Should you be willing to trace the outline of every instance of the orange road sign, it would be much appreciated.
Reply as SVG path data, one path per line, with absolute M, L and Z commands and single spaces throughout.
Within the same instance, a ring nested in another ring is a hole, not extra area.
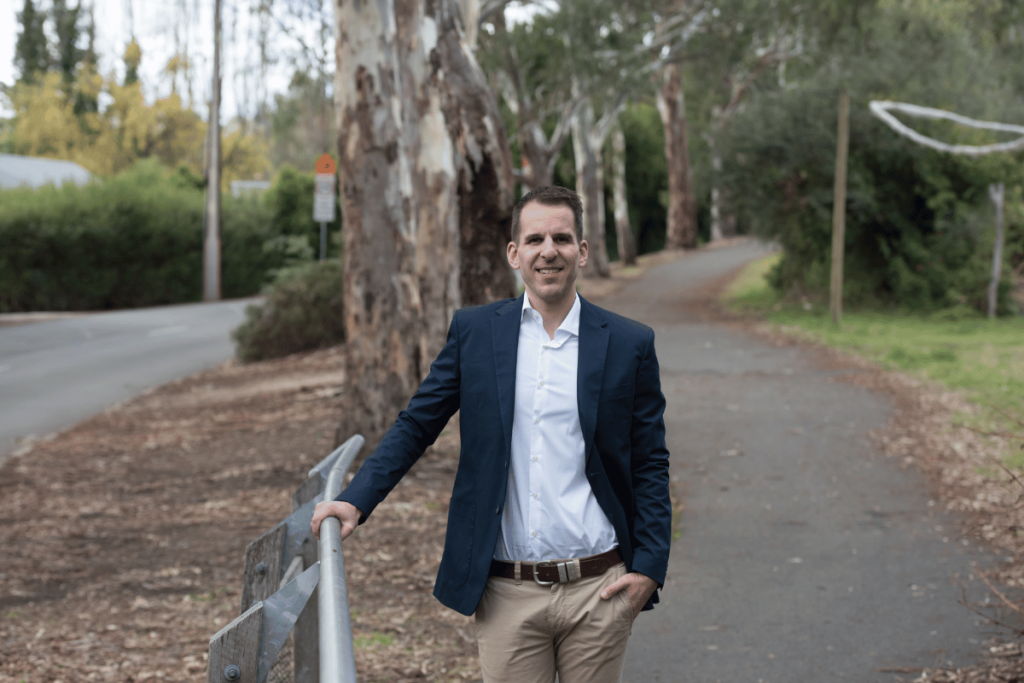
M 335 161 L 333 159 L 329 154 L 325 153 L 316 161 L 315 168 L 317 174 L 334 174 L 336 169 Z

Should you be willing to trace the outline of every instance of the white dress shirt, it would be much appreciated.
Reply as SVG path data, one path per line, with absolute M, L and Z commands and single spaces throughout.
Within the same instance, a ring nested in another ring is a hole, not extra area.
M 577 400 L 580 302 L 578 294 L 570 311 L 551 339 L 544 329 L 542 317 L 530 304 L 525 294 L 518 344 L 510 469 L 506 500 L 494 558 L 507 561 L 532 561 L 579 558 L 608 551 L 618 545 L 615 531 L 596 499 L 585 473 L 585 454 Z

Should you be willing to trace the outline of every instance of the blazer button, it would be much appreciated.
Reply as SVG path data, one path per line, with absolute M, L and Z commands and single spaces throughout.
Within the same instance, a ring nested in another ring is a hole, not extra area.
M 496 506 L 495 510 L 495 514 L 499 514 L 500 512 L 500 506 Z

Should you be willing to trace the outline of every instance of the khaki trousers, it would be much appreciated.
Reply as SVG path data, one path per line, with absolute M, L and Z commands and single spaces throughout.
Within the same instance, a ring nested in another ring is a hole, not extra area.
M 624 563 L 619 563 L 600 575 L 569 583 L 540 586 L 530 579 L 519 581 L 491 576 L 475 613 L 476 632 L 484 683 L 553 683 L 557 672 L 559 683 L 620 683 L 627 642 L 632 626 L 632 607 L 624 589 L 607 601 L 600 598 L 600 591 L 627 573 Z

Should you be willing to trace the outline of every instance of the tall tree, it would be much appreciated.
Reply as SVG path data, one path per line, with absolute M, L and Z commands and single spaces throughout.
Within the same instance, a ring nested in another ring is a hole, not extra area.
M 707 144 L 710 161 L 711 241 L 720 240 L 735 222 L 735 212 L 729 209 L 728 191 L 722 182 L 723 163 L 721 141 L 734 117 L 738 114 L 761 76 L 775 69 L 777 74 L 787 61 L 801 53 L 803 48 L 801 4 L 787 0 L 765 3 L 754 0 L 725 0 L 714 7 L 715 11 L 686 42 L 680 58 L 695 60 L 700 66 L 699 72 L 704 75 L 704 105 L 708 108 L 709 118 L 702 136 Z
M 665 152 L 668 169 L 668 204 L 666 232 L 666 249 L 691 249 L 697 247 L 697 226 L 696 205 L 692 180 L 683 84 L 681 64 L 671 63 L 665 66 L 663 73 L 663 84 L 656 97 L 665 132 Z
M 19 81 L 30 83 L 38 82 L 39 78 L 48 70 L 50 62 L 49 45 L 44 30 L 45 14 L 37 9 L 33 0 L 24 0 L 23 10 L 17 14 L 21 28 L 16 41 L 14 63 L 19 73 Z
M 84 56 L 83 51 L 79 46 L 79 41 L 81 34 L 79 23 L 81 10 L 81 3 L 76 4 L 73 8 L 66 0 L 52 0 L 51 15 L 57 36 L 56 53 L 56 66 L 62 74 L 64 81 L 69 84 L 74 80 L 79 64 Z
M 595 121 L 594 107 L 589 97 L 585 97 L 577 112 L 571 119 L 576 173 L 576 191 L 581 197 L 584 209 L 584 237 L 590 246 L 588 262 L 582 271 L 584 277 L 610 277 L 610 272 L 606 241 L 604 182 L 602 152 L 605 141 L 625 102 L 621 99 L 605 111 L 600 121 Z
M 430 360 L 440 351 L 451 315 L 462 302 L 463 272 L 462 243 L 468 235 L 495 246 L 470 252 L 483 258 L 508 240 L 504 233 L 512 199 L 511 165 L 500 122 L 479 68 L 464 45 L 459 12 L 454 0 L 384 0 L 375 3 L 335 0 L 337 47 L 335 94 L 338 119 L 339 174 L 342 190 L 345 278 L 345 314 L 348 343 L 348 392 L 338 435 L 339 441 L 358 431 L 375 444 L 426 374 Z M 489 286 L 504 267 L 493 259 L 483 265 Z M 492 295 L 507 295 L 512 284 L 506 270 L 504 292 L 487 287 Z
M 570 133 L 571 120 L 580 101 L 571 97 L 568 79 L 562 76 L 566 70 L 555 65 L 565 63 L 565 45 L 560 41 L 552 41 L 545 36 L 551 23 L 547 17 L 539 16 L 529 23 L 523 23 L 509 29 L 502 9 L 491 12 L 492 37 L 487 40 L 489 66 L 505 103 L 515 118 L 515 126 L 523 168 L 514 170 L 515 178 L 528 190 L 552 184 L 555 164 Z M 554 112 L 554 129 L 549 135 L 545 129 Z
M 625 136 L 620 123 L 617 118 L 612 130 L 612 153 L 611 158 L 613 210 L 614 214 L 619 260 L 623 265 L 632 265 L 636 263 L 637 255 L 636 243 L 630 222 L 626 190 L 626 147 Z

